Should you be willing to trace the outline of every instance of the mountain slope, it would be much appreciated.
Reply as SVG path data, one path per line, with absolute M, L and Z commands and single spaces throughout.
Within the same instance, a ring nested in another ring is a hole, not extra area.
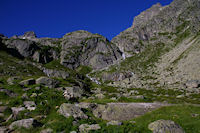
M 159 4 L 154 5 L 149 9 L 143 12 L 138 16 L 134 18 L 133 26 L 122 32 L 111 41 L 116 44 L 123 51 L 126 56 L 126 59 L 120 63 L 112 66 L 106 70 L 102 71 L 98 71 L 92 74 L 102 81 L 109 82 L 114 81 L 113 85 L 116 86 L 127 87 L 144 88 L 151 89 L 160 87 L 165 88 L 169 88 L 173 89 L 177 88 L 181 89 L 186 87 L 184 85 L 187 81 L 194 80 L 199 80 L 200 78 L 198 75 L 200 75 L 198 67 L 199 65 L 198 61 L 199 57 L 198 51 L 199 41 L 199 34 L 200 20 L 199 16 L 200 10 L 199 11 L 200 2 L 197 0 L 186 1 L 184 0 L 174 0 L 170 5 L 163 7 Z M 122 78 L 119 76 L 123 74 Z M 128 74 L 132 72 L 132 75 Z

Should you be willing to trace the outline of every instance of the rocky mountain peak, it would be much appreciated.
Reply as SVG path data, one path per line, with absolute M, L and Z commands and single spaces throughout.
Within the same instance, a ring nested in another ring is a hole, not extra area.
M 18 37 L 24 39 L 28 39 L 37 38 L 37 37 L 34 31 L 27 31 L 29 32 L 25 32 L 24 35 Z
M 150 8 L 143 12 L 139 15 L 134 18 L 134 21 L 132 27 L 134 27 L 140 25 L 149 21 L 150 19 L 158 14 L 162 8 L 162 5 L 159 3 L 158 3 L 154 5 Z

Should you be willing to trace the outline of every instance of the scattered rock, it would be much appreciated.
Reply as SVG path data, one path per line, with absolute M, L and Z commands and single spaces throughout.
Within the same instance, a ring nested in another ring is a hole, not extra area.
M 36 80 L 36 84 L 44 85 L 45 86 L 50 88 L 54 88 L 58 86 L 59 85 L 59 81 L 46 77 L 41 77 Z
M 88 103 L 82 102 L 78 104 L 76 104 L 76 105 L 81 108 L 86 109 L 92 109 L 97 107 L 97 104 L 93 103 Z
M 176 96 L 176 98 L 182 98 L 186 96 L 183 95 L 180 95 Z
M 60 107 L 58 111 L 58 112 L 67 118 L 71 116 L 73 116 L 75 118 L 87 119 L 88 117 L 88 116 L 84 114 L 80 107 L 79 107 L 76 105 L 67 103 L 63 103 Z
M 30 79 L 24 80 L 19 83 L 19 84 L 23 86 L 28 85 L 33 85 L 37 82 L 34 81 L 36 80 L 32 78 Z
M 5 111 L 9 108 L 6 106 L 0 106 L 0 113 L 6 112 Z
M 0 117 L 4 117 L 4 114 L 2 113 L 0 113 Z
M 115 125 L 119 126 L 122 125 L 122 122 L 116 121 L 111 121 L 107 123 L 107 127 L 109 125 Z
M 177 124 L 174 122 L 170 120 L 158 120 L 154 122 L 153 122 L 148 125 L 148 128 L 154 133 L 184 133 L 183 129 Z
M 200 87 L 200 81 L 198 80 L 190 80 L 185 83 L 185 84 L 187 88 L 196 88 Z
M 112 97 L 111 100 L 115 100 L 114 101 L 118 99 L 116 97 Z
M 31 88 L 24 88 L 23 91 L 27 91 L 33 89 Z
M 32 118 L 28 118 L 30 119 L 24 119 L 16 121 L 15 121 L 12 123 L 11 124 L 9 127 L 9 129 L 13 130 L 15 127 L 18 128 L 23 128 L 21 127 L 26 128 L 31 128 L 36 126 L 37 125 L 37 121 Z
M 37 93 L 32 93 L 31 97 L 30 95 L 31 98 L 36 97 L 37 97 Z
M 146 98 L 142 95 L 138 95 L 136 96 L 131 96 L 131 98 L 136 99 L 144 99 Z
M 0 87 L 0 92 L 3 92 L 7 94 L 5 95 L 8 95 L 10 97 L 15 97 L 19 95 L 10 90 L 5 89 L 1 89 Z
M 68 99 L 79 98 L 82 96 L 83 92 L 83 91 L 80 87 L 76 86 L 72 87 L 65 87 L 64 93 L 63 94 L 65 98 L 65 99 L 70 100 Z
M 78 133 L 76 131 L 72 131 L 69 133 Z
M 41 133 L 52 133 L 53 131 L 53 129 L 49 128 L 47 129 L 45 129 L 40 132 Z
M 8 128 L 7 130 L 7 128 L 3 126 L 4 127 L 0 127 L 0 133 L 7 133 Z
M 58 70 L 54 69 L 56 70 L 52 69 L 44 69 L 43 71 L 48 77 L 52 77 L 61 78 L 65 79 L 69 77 L 69 73 L 68 73 L 64 71 Z
M 28 99 L 27 93 L 25 93 L 22 95 L 22 99 Z
M 11 108 L 13 115 L 13 116 L 15 119 L 20 112 L 25 110 L 25 108 L 23 107 L 13 107 Z
M 127 78 L 130 78 L 134 75 L 130 72 L 121 73 L 117 72 L 111 73 L 104 72 L 102 76 L 102 79 L 105 81 L 121 81 Z
M 101 99 L 105 98 L 105 95 L 101 94 L 96 94 L 95 97 L 99 98 L 97 99 Z
M 10 85 L 16 84 L 16 81 L 14 81 L 20 78 L 18 77 L 10 77 L 7 79 L 7 83 Z
M 79 131 L 82 133 L 88 132 L 92 130 L 98 130 L 102 128 L 98 125 L 100 124 L 94 124 L 90 125 L 86 124 L 81 124 L 79 127 Z
M 40 90 L 42 88 L 39 86 L 34 88 L 36 89 L 34 90 Z
M 131 90 L 129 93 L 129 95 L 136 95 L 140 93 L 136 90 Z
M 198 117 L 200 115 L 198 114 L 191 114 L 192 117 Z
M 24 101 L 24 104 L 27 109 L 31 111 L 36 109 L 36 105 L 34 101 Z
M 6 119 L 6 123 L 7 122 L 11 119 L 13 118 L 13 114 L 12 114 Z

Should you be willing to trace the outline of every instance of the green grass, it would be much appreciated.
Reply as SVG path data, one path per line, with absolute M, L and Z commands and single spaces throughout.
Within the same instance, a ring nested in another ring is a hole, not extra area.
M 36 75 L 40 76 L 45 75 L 42 72 L 42 71 L 35 67 L 29 64 L 27 64 L 25 60 L 22 60 L 17 58 L 10 55 L 4 51 L 0 51 L 0 62 L 4 63 L 2 64 L 4 65 L 0 65 L 0 75 L 1 77 L 18 76 L 24 77 Z
M 92 70 L 92 68 L 87 66 L 81 66 L 83 65 L 79 66 L 76 70 L 76 72 L 80 74 L 85 75 L 91 72 Z
M 186 133 L 199 133 L 200 131 L 200 116 L 194 117 L 192 117 L 192 114 L 200 114 L 200 107 L 187 105 L 180 105 L 176 106 L 173 106 L 163 107 L 154 111 L 147 113 L 144 115 L 131 120 L 136 122 L 133 124 L 129 121 L 124 121 L 122 125 L 120 126 L 106 126 L 106 124 L 103 120 L 100 124 L 102 128 L 99 130 L 94 132 L 97 133 L 103 133 L 101 132 L 108 133 L 123 133 L 127 132 L 134 133 L 153 133 L 148 129 L 148 125 L 152 122 L 162 119 L 167 120 L 171 120 L 178 124 L 183 128 Z
M 163 107 L 159 109 L 152 112 L 148 113 L 143 116 L 142 116 L 135 119 L 133 120 L 136 121 L 136 129 L 140 131 L 142 131 L 146 133 L 151 133 L 147 128 L 149 123 L 160 119 L 176 121 L 175 122 L 178 124 L 184 129 L 186 133 L 199 133 L 200 131 L 200 116 L 196 117 L 192 117 L 192 114 L 200 114 L 200 107 L 184 105 L 181 105 L 179 106 Z

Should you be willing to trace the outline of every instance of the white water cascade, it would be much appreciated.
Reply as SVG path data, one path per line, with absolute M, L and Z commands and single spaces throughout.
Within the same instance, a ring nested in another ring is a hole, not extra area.
M 97 84 L 102 84 L 95 78 L 90 77 L 87 73 L 86 76 L 86 77 L 90 78 L 89 79 Z

